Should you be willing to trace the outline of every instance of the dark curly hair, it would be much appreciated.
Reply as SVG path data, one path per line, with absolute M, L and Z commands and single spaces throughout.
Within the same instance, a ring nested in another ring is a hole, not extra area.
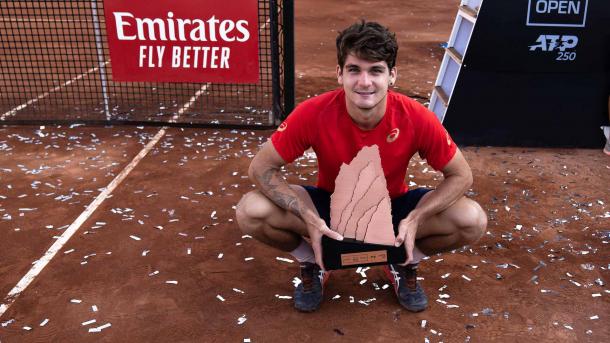
M 371 61 L 386 61 L 387 65 L 390 70 L 395 66 L 398 47 L 395 34 L 391 32 L 385 27 L 376 22 L 367 22 L 364 20 L 354 24 L 339 33 L 336 40 L 338 65 L 343 69 L 346 58 L 351 53 L 360 58 Z

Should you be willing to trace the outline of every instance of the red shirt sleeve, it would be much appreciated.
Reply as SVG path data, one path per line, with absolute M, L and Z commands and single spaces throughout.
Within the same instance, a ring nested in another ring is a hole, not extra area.
M 415 101 L 412 101 L 412 105 L 417 113 L 416 117 L 418 122 L 416 129 L 416 133 L 418 137 L 418 149 L 419 155 L 427 160 L 428 164 L 436 170 L 442 170 L 453 157 L 456 153 L 457 147 L 447 131 L 442 125 L 434 113 Z
M 311 128 L 315 121 L 314 112 L 307 101 L 295 108 L 285 121 L 281 123 L 277 130 L 273 133 L 270 139 L 275 148 L 286 163 L 291 163 L 297 158 L 303 155 L 306 150 L 311 147 L 313 139 L 312 138 L 316 131 Z

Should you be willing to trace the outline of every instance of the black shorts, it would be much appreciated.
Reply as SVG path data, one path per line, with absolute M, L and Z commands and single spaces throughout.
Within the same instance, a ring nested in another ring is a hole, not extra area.
M 398 235 L 398 226 L 401 220 L 407 217 L 407 216 L 416 206 L 425 193 L 431 191 L 431 189 L 421 188 L 415 188 L 417 189 L 412 189 L 403 195 L 391 200 L 392 224 L 393 222 L 394 235 Z M 325 220 L 326 224 L 330 229 L 330 199 L 331 193 L 321 189 L 311 186 L 302 186 L 307 191 L 313 202 L 321 218 Z

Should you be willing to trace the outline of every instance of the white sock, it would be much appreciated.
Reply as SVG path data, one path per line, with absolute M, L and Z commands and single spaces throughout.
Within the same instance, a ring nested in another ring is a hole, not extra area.
M 290 252 L 291 255 L 300 262 L 306 262 L 315 263 L 315 256 L 313 250 L 311 246 L 306 240 L 302 239 L 301 242 L 297 248 Z
M 422 258 L 426 257 L 426 255 L 416 246 L 414 246 L 413 253 L 413 259 L 411 262 L 411 264 L 416 264 L 420 262 Z

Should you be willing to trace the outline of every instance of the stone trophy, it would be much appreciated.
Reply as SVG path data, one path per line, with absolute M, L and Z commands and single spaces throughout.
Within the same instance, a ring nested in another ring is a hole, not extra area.
M 391 209 L 391 203 L 383 170 L 378 145 L 373 145 L 361 149 L 349 164 L 343 164 L 335 181 L 335 190 L 331 196 L 330 215 L 330 229 L 340 233 L 344 236 L 344 241 L 336 241 L 326 236 L 322 236 L 323 262 L 327 270 L 350 268 L 357 266 L 376 265 L 392 263 L 404 263 L 406 256 L 404 244 L 399 247 L 394 246 L 396 232 L 393 227 Z

